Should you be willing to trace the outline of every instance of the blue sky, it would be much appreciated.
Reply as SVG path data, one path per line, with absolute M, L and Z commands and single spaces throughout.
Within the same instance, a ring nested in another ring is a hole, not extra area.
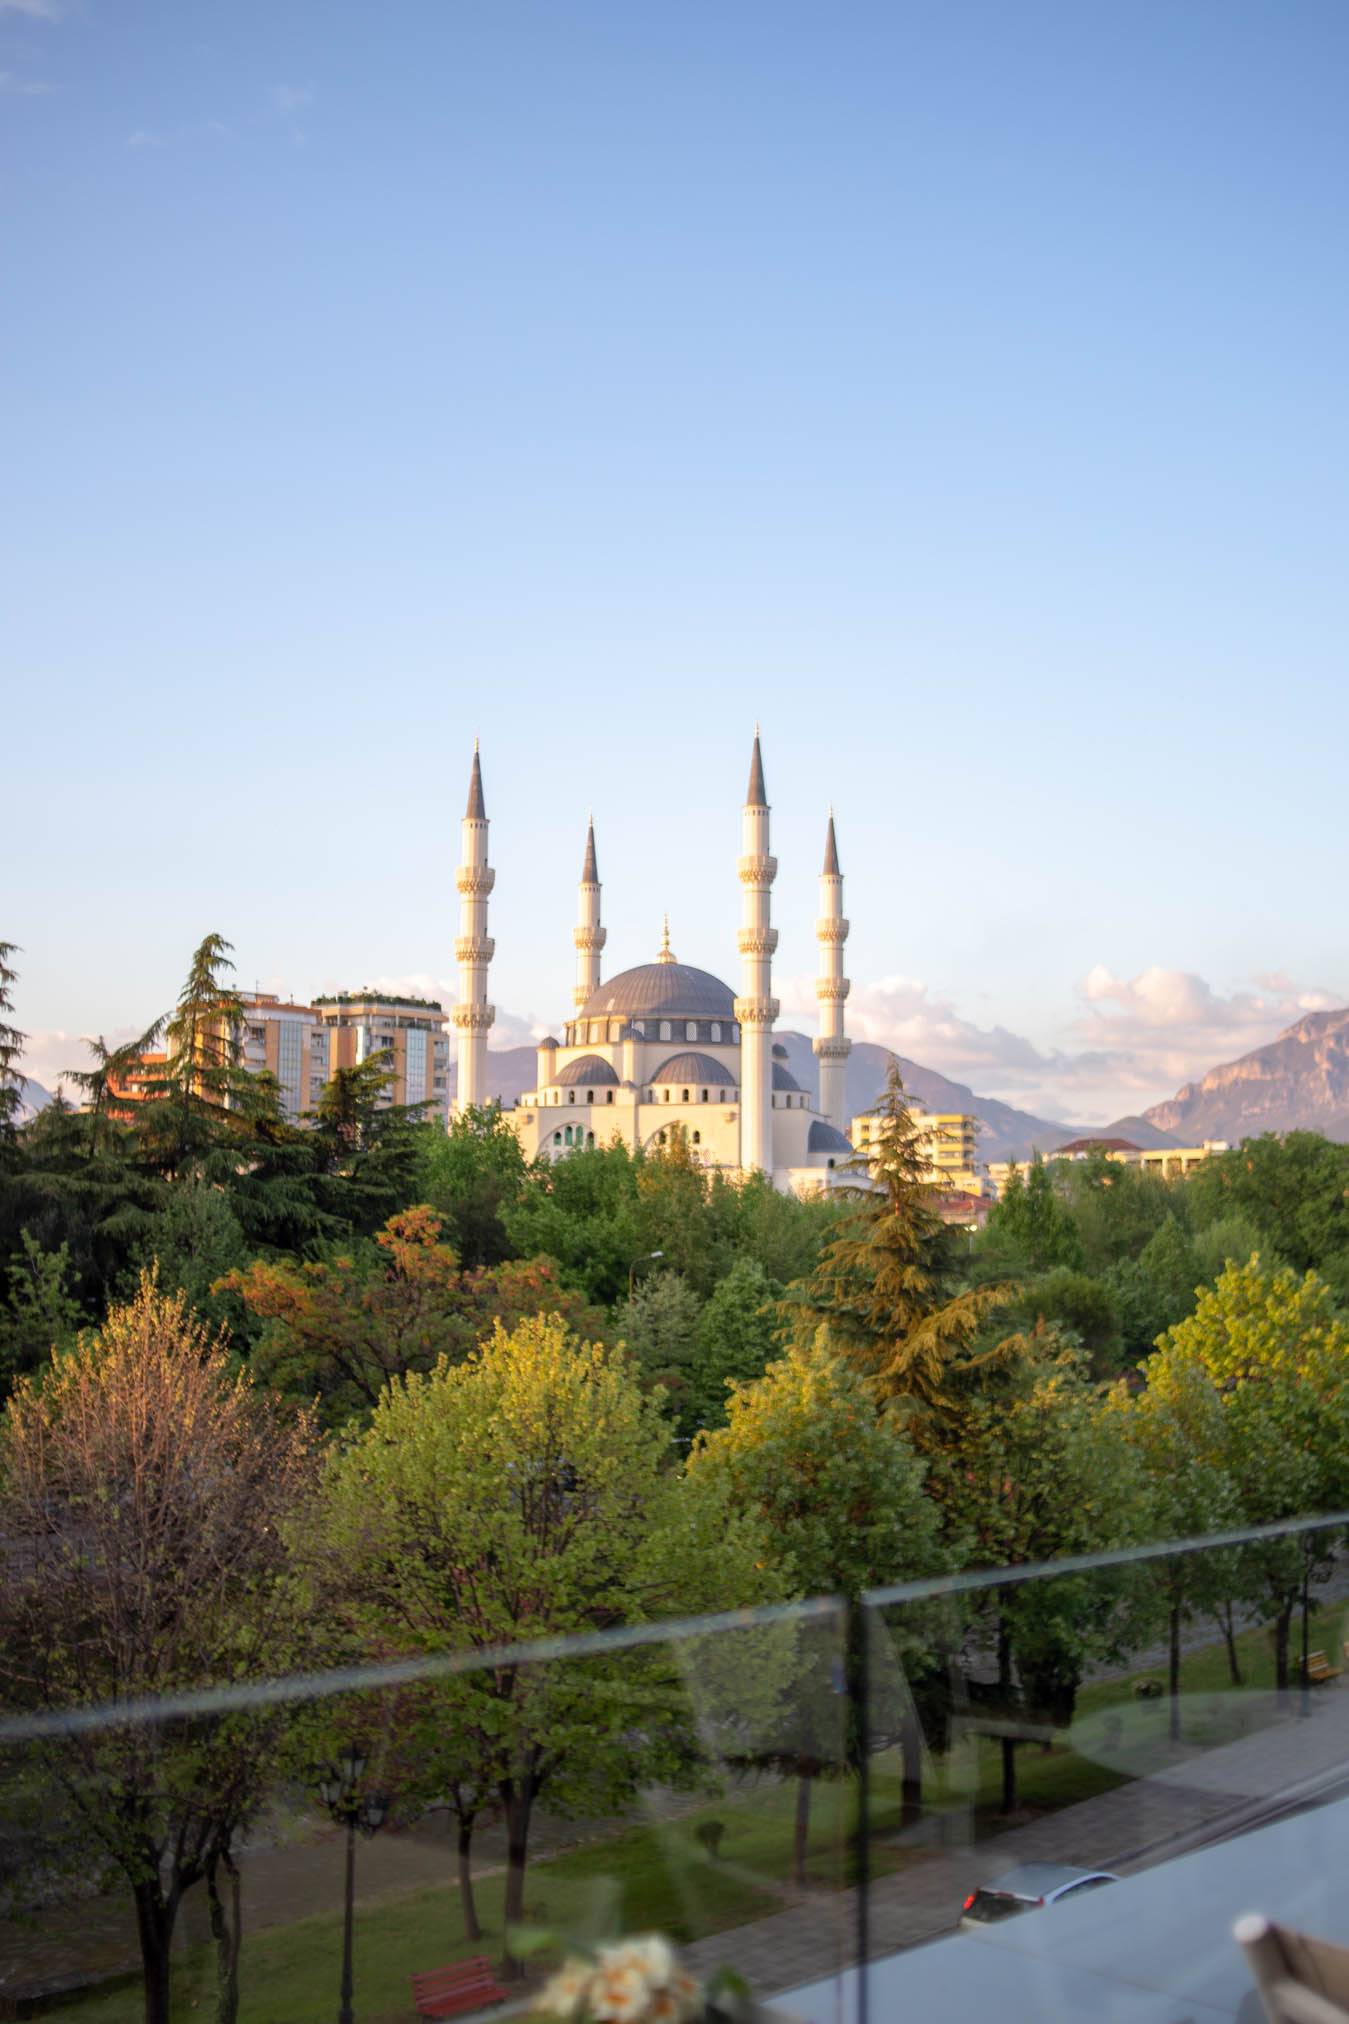
M 0 935 L 23 945 L 17 1013 L 44 1079 L 93 1031 L 122 1034 L 171 1003 L 193 945 L 210 929 L 234 941 L 241 979 L 291 990 L 452 978 L 458 827 L 474 735 L 481 737 L 492 835 L 499 1041 L 558 1024 L 570 1003 L 575 879 L 594 806 L 612 971 L 653 954 L 664 909 L 678 955 L 735 979 L 737 821 L 754 721 L 762 720 L 774 828 L 784 1024 L 813 1021 L 815 881 L 831 802 L 848 882 L 853 1029 L 1041 1113 L 1099 1120 L 1143 1104 L 1349 991 L 1342 899 L 1349 412 L 1346 408 L 1349 13 L 1338 1 L 883 5 L 192 5 L 0 0 L 3 491 L 7 895 Z

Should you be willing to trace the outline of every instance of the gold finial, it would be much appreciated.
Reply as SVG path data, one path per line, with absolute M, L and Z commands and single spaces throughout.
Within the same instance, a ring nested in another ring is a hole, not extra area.
M 676 959 L 671 950 L 669 939 L 668 912 L 664 917 L 663 929 L 661 945 L 656 959 L 658 963 L 666 964 L 673 963 Z

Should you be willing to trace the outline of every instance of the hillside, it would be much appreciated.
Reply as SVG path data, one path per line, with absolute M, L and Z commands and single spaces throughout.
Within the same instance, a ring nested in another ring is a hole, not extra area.
M 1265 1131 L 1314 1130 L 1336 1141 L 1349 1141 L 1349 1007 L 1308 1014 L 1268 1044 L 1208 1072 L 1200 1081 L 1185 1085 L 1173 1100 L 1153 1106 L 1143 1114 L 1147 1121 L 1190 1145 L 1217 1138 L 1233 1143 Z

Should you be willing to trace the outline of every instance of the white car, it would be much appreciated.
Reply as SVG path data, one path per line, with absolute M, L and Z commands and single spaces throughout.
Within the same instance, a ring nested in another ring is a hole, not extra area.
M 964 1902 L 957 1928 L 971 1930 L 1016 1916 L 1047 1904 L 1059 1903 L 1120 1879 L 1112 1873 L 1049 1862 L 1034 1862 L 1021 1865 L 975 1890 Z

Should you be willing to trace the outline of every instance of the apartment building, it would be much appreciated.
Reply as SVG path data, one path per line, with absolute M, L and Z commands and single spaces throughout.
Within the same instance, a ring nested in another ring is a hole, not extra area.
M 925 1184 L 964 1196 L 981 1197 L 988 1191 L 987 1171 L 978 1159 L 979 1119 L 971 1114 L 926 1112 L 920 1106 L 911 1104 L 910 1113 L 917 1128 L 916 1149 L 924 1163 Z M 855 1150 L 864 1153 L 883 1126 L 876 1113 L 863 1113 L 852 1120 L 850 1136 Z
M 430 1115 L 449 1116 L 449 1019 L 439 1002 L 389 996 L 373 990 L 315 997 L 313 1015 L 321 1022 L 327 1045 L 326 1074 L 330 1076 L 338 1067 L 352 1067 L 385 1049 L 391 1054 L 392 1079 L 385 1100 L 392 1105 L 432 1103 Z
M 240 1037 L 242 1065 L 252 1073 L 271 1072 L 280 1087 L 282 1109 L 293 1122 L 316 1108 L 324 1084 L 329 1078 L 330 1038 L 315 1007 L 282 1000 L 273 993 L 239 992 L 244 1015 Z

